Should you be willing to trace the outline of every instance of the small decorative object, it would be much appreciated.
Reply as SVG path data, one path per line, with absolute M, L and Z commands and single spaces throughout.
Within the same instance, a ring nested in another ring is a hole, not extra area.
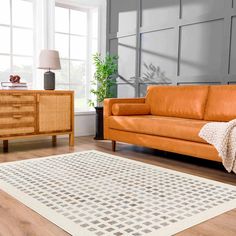
M 19 75 L 10 75 L 10 82 L 13 83 L 20 83 L 20 79 L 21 79 Z
M 39 57 L 39 69 L 47 69 L 48 71 L 44 73 L 44 89 L 47 90 L 55 90 L 55 73 L 54 73 L 50 70 L 57 70 L 61 69 L 60 61 L 59 56 L 59 52 L 55 50 L 42 50 Z
M 1 82 L 1 89 L 6 90 L 26 90 L 28 89 L 27 85 L 28 84 L 24 82 L 20 82 L 21 79 L 19 75 L 10 75 L 10 77 L 9 82 Z
M 96 134 L 95 139 L 99 140 L 103 140 L 103 102 L 105 98 L 109 98 L 114 97 L 113 93 L 112 92 L 112 88 L 115 84 L 114 75 L 117 74 L 118 68 L 118 56 L 114 56 L 108 55 L 103 59 L 99 53 L 98 53 L 93 56 L 94 64 L 96 67 L 96 71 L 94 75 L 94 79 L 92 82 L 92 86 L 96 86 L 95 88 L 91 89 L 91 93 L 95 95 L 97 100 L 97 106 L 95 106 L 95 102 L 91 100 L 89 100 L 89 105 L 94 107 L 96 111 Z

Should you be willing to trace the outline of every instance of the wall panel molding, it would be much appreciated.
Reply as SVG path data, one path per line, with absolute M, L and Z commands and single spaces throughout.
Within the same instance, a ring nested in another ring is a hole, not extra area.
M 231 18 L 231 30 L 230 47 L 230 54 L 229 59 L 230 57 L 229 64 L 228 70 L 230 75 L 236 75 L 236 16 Z
M 111 53 L 119 54 L 121 58 L 119 68 L 121 77 L 118 81 L 118 90 L 124 90 L 121 92 L 118 91 L 118 95 L 123 96 L 127 92 L 127 96 L 142 96 L 145 92 L 148 84 L 174 84 L 178 85 L 185 84 L 227 84 L 236 82 L 236 0 L 138 0 L 108 0 L 108 12 L 109 20 L 108 45 L 107 50 Z M 132 37 L 133 43 L 132 54 L 130 48 L 119 50 L 121 46 L 120 42 L 126 40 L 131 40 Z M 133 15 L 136 11 L 136 17 Z

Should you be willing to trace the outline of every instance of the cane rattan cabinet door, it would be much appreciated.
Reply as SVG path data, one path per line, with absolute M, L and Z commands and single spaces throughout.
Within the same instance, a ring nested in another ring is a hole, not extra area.
M 72 98 L 71 94 L 65 94 L 39 94 L 38 101 L 38 128 L 40 133 L 58 132 L 67 131 L 71 131 L 72 127 Z

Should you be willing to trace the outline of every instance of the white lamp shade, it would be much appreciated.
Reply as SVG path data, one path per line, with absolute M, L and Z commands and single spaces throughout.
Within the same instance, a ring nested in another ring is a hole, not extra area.
M 40 53 L 39 60 L 39 64 L 38 68 L 40 69 L 44 69 L 55 70 L 61 69 L 60 59 L 59 56 L 59 52 L 55 50 L 42 50 Z

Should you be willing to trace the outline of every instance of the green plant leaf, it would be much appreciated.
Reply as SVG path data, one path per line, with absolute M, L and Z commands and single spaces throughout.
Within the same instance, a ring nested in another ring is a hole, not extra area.
M 113 95 L 111 91 L 111 87 L 114 86 L 115 82 L 113 76 L 117 74 L 118 70 L 118 56 L 116 55 L 111 55 L 107 54 L 104 59 L 103 59 L 99 53 L 97 53 L 93 55 L 93 61 L 96 68 L 96 70 L 94 76 L 94 80 L 91 81 L 91 85 L 97 85 L 97 87 L 95 90 L 94 88 L 90 90 L 91 93 L 95 95 L 98 102 L 101 103 L 103 102 L 105 98 L 109 98 L 113 97 Z M 95 104 L 93 101 L 89 100 L 88 103 L 90 106 L 94 106 Z

